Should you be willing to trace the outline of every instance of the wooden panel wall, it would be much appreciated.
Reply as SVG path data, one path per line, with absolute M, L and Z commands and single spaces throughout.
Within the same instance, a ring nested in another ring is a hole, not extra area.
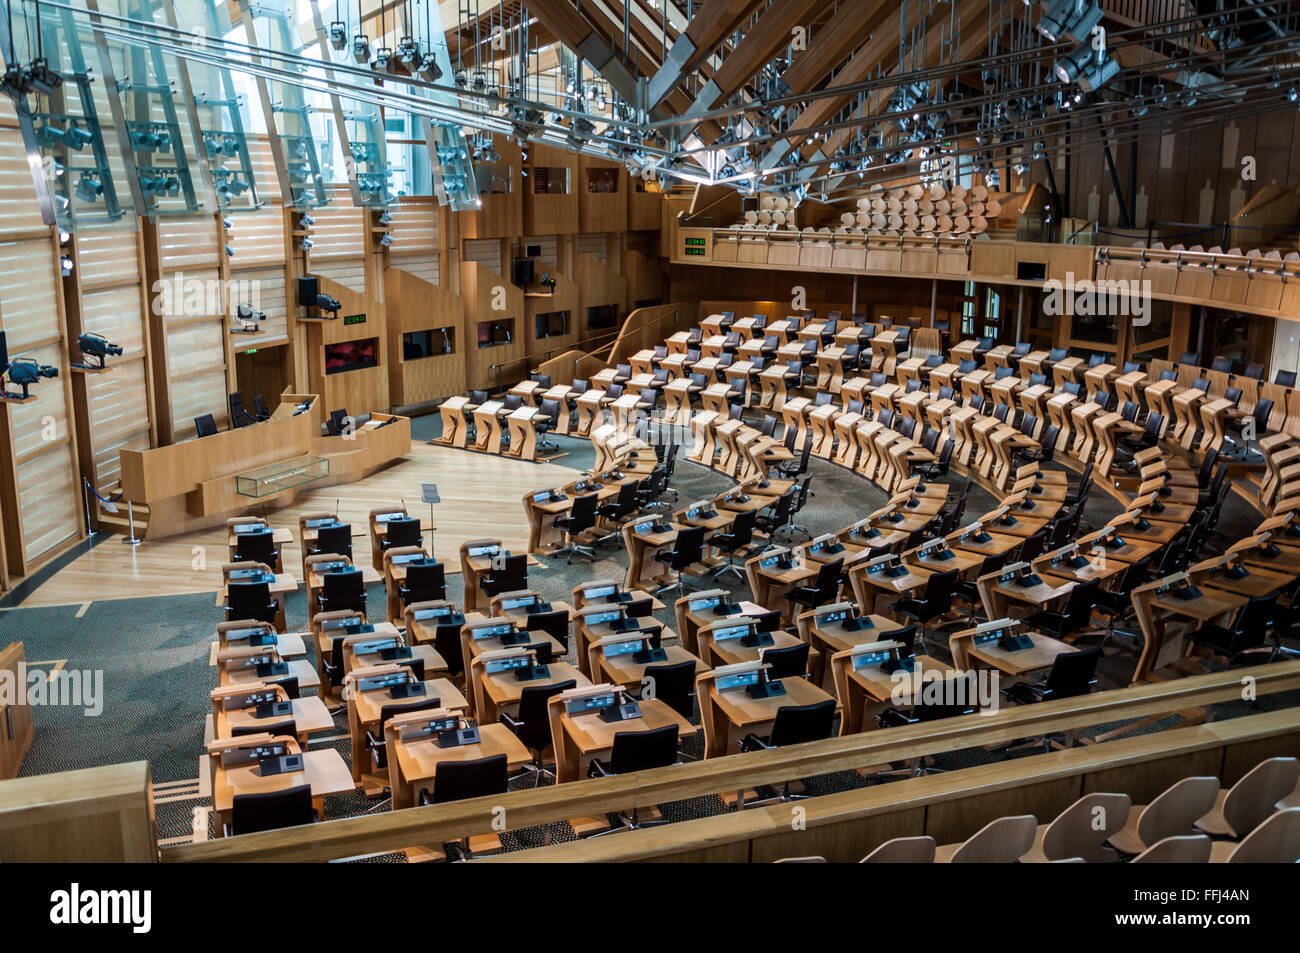
M 123 348 L 123 355 L 107 358 L 108 371 L 100 373 L 74 372 L 72 381 L 77 413 L 77 431 L 82 473 L 102 493 L 111 490 L 120 477 L 119 449 L 148 449 L 154 436 L 149 395 L 148 307 L 151 298 L 142 278 L 140 237 L 137 232 L 119 228 L 83 229 L 73 236 L 69 249 L 77 262 L 72 274 L 64 279 L 70 337 L 87 332 L 98 333 Z
M 1194 223 L 1222 223 L 1234 215 L 1256 191 L 1272 184 L 1290 187 L 1300 183 L 1300 116 L 1293 106 L 1264 115 L 1163 136 L 1146 136 L 1133 145 L 1119 145 L 1112 151 L 1126 200 L 1130 192 L 1130 162 L 1133 148 L 1137 150 L 1136 215 L 1138 228 L 1145 228 L 1148 219 Z M 1071 158 L 1069 214 L 1077 219 L 1098 220 L 1108 228 L 1120 228 L 1122 219 L 1102 148 L 1094 148 Z M 1255 159 L 1255 181 L 1242 180 L 1242 160 L 1249 155 Z M 1218 245 L 1217 235 L 1179 239 L 1184 244 Z M 1054 169 L 1059 188 L 1064 188 L 1064 163 L 1058 163 Z M 1039 162 L 1030 174 L 1035 181 L 1046 181 Z
M 10 357 L 30 357 L 59 369 L 59 379 L 41 381 L 33 390 L 34 400 L 19 404 L 5 401 L 0 451 L 0 487 L 11 502 L 16 519 L 5 520 L 6 556 L 10 573 L 24 575 L 32 565 L 81 535 L 82 524 L 76 444 L 69 429 L 72 418 L 66 332 L 59 275 L 59 249 L 57 240 L 47 229 L 44 235 L 5 241 L 0 231 L 0 329 L 6 330 Z
M 228 298 L 223 280 L 223 230 L 216 216 L 201 214 L 165 219 L 144 225 L 146 271 L 155 297 L 151 310 L 151 339 L 157 343 L 153 366 L 160 441 L 168 443 L 194 436 L 194 417 L 210 413 L 221 427 L 229 418 L 227 399 L 233 378 L 227 330 Z

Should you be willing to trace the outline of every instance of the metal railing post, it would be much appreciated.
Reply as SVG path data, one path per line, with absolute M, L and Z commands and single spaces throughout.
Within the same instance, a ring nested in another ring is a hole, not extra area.
M 134 531 L 133 508 L 132 502 L 128 500 L 128 517 L 129 535 L 123 541 L 124 543 L 135 546 L 140 544 L 141 540 L 136 537 Z

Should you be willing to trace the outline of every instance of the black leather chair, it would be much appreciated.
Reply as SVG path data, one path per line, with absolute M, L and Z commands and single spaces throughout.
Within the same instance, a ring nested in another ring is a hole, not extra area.
M 525 629 L 531 632 L 541 631 L 552 637 L 561 647 L 561 655 L 567 654 L 569 645 L 570 631 L 570 621 L 568 611 L 564 609 L 559 609 L 546 612 L 531 612 L 527 614 Z
M 278 612 L 278 604 L 270 597 L 269 582 L 244 582 L 232 581 L 227 584 L 227 600 L 225 605 L 227 621 L 250 619 L 271 624 L 277 622 Z
M 923 641 L 925 637 L 927 623 L 951 610 L 953 597 L 959 574 L 956 570 L 936 572 L 928 577 L 919 598 L 903 598 L 891 604 L 891 608 L 920 625 Z
M 305 784 L 279 791 L 250 794 L 238 794 L 233 797 L 229 830 L 230 835 L 239 835 L 315 823 L 316 815 L 312 800 L 310 785 Z
M 745 576 L 744 570 L 735 563 L 737 556 L 747 554 L 754 546 L 754 532 L 758 512 L 748 509 L 737 514 L 728 532 L 715 534 L 708 539 L 706 544 L 727 556 L 727 562 L 716 571 L 715 578 L 720 578 L 729 573 L 733 573 L 742 580 Z
M 643 683 L 650 680 L 653 687 L 653 697 L 668 705 L 689 721 L 694 716 L 696 675 L 695 668 L 696 662 L 687 660 L 681 663 L 649 665 L 643 670 Z
M 657 728 L 641 731 L 620 731 L 615 733 L 609 762 L 592 759 L 587 776 L 594 778 L 611 776 L 678 764 L 678 725 L 674 723 Z M 600 836 L 621 831 L 665 824 L 668 820 L 660 819 L 642 822 L 635 807 L 630 814 L 620 812 L 617 824 L 590 836 Z
M 702 561 L 706 527 L 692 527 L 679 531 L 673 549 L 659 553 L 654 556 L 655 561 L 665 565 L 675 576 L 674 582 L 659 589 L 657 595 L 672 590 L 684 592 L 686 587 L 683 575 L 688 572 L 692 566 Z
M 526 686 L 522 689 L 517 711 L 514 717 L 504 711 L 499 714 L 499 721 L 510 729 L 533 756 L 533 762 L 524 765 L 511 781 L 532 774 L 534 781 L 533 787 L 539 786 L 542 777 L 555 778 L 555 772 L 545 766 L 544 754 L 552 745 L 548 707 L 549 699 L 576 686 L 576 680 L 570 679 L 550 684 Z
M 384 729 L 388 721 L 396 715 L 426 710 L 433 710 L 441 707 L 441 698 L 422 698 L 403 704 L 381 705 L 379 723 L 377 729 L 367 729 L 365 733 L 365 746 L 370 755 L 373 768 L 376 772 L 385 770 L 388 766 L 386 742 Z
M 579 538 L 582 533 L 595 527 L 599 506 L 598 494 L 590 493 L 575 497 L 568 513 L 559 515 L 552 521 L 552 525 L 564 531 L 566 537 L 565 545 L 550 554 L 554 557 L 565 554 L 567 564 L 571 564 L 573 554 L 583 555 L 594 562 L 596 555 L 594 548 L 580 543 Z M 624 490 L 630 489 L 634 495 L 636 484 L 626 484 L 620 491 L 620 501 L 623 497 Z
M 789 601 L 806 609 L 810 610 L 835 601 L 843 572 L 844 559 L 840 558 L 828 563 L 823 563 L 818 569 L 812 585 L 796 586 L 786 593 L 785 598 Z
M 626 482 L 619 489 L 619 493 L 612 502 L 596 506 L 596 515 L 608 526 L 614 527 L 611 531 L 597 540 L 598 544 L 610 539 L 618 539 L 620 524 L 634 513 L 638 506 L 638 495 L 639 483 Z M 666 484 L 666 467 L 665 469 L 665 486 Z
M 319 529 L 314 543 L 308 545 L 308 555 L 332 554 L 352 558 L 352 529 L 350 524 L 342 524 L 335 526 L 326 526 Z
M 538 436 L 537 449 L 542 450 L 558 450 L 559 446 L 555 442 L 544 439 L 546 434 L 552 433 L 559 425 L 559 416 L 561 412 L 561 406 L 558 400 L 550 399 L 542 399 L 538 405 L 539 411 L 533 423 L 535 432 Z
M 792 677 L 807 678 L 810 646 L 806 641 L 798 644 L 782 648 L 768 648 L 761 653 L 761 661 L 769 665 L 768 678 L 774 680 Z
M 259 421 L 267 420 L 272 416 L 272 412 L 262 394 L 256 394 L 253 399 L 255 415 Z
M 229 394 L 229 405 L 231 425 L 232 429 L 238 429 L 258 422 L 257 418 L 246 409 L 242 392 L 237 391 Z
M 505 558 L 501 568 L 496 568 L 495 564 L 488 574 L 481 579 L 481 590 L 490 597 L 505 592 L 511 592 L 526 589 L 528 580 L 527 561 L 526 555 L 510 555 Z
M 367 602 L 363 572 L 354 566 L 344 569 L 325 573 L 321 578 L 322 585 L 317 597 L 319 611 L 336 611 L 349 610 L 363 613 Z
M 806 705 L 781 706 L 777 710 L 770 733 L 766 738 L 753 733 L 746 735 L 741 742 L 741 752 L 771 749 L 818 740 L 822 740 L 831 736 L 836 704 L 833 699 Z M 777 800 L 784 801 L 802 798 L 804 795 L 792 794 L 788 780 Z
M 1226 659 L 1230 666 L 1244 655 L 1266 655 L 1265 661 L 1273 661 L 1281 651 L 1276 639 L 1269 643 L 1270 634 L 1276 633 L 1278 627 L 1279 609 L 1276 592 L 1252 598 L 1240 610 L 1229 626 L 1206 624 L 1183 638 Z
M 1055 660 L 1045 680 L 1037 683 L 1024 682 L 1015 684 L 1002 692 L 1008 699 L 1019 704 L 1033 704 L 1039 702 L 1074 697 L 1089 693 L 1096 682 L 1095 671 L 1102 654 L 1100 646 L 1061 654 Z M 1066 732 L 1066 743 L 1055 742 L 1050 734 L 1012 747 L 1016 748 L 1037 747 L 1041 746 L 1046 750 L 1072 746 L 1074 742 L 1074 731 Z
M 402 605 L 431 601 L 441 601 L 446 599 L 445 569 L 442 563 L 414 563 L 407 566 L 404 583 L 399 586 L 399 597 Z
M 420 805 L 448 803 L 461 800 L 506 793 L 508 785 L 507 773 L 508 759 L 504 753 L 473 760 L 445 762 L 439 765 L 432 791 L 421 790 Z
M 381 539 L 381 549 L 385 550 L 396 547 L 417 547 L 423 544 L 419 518 L 406 517 L 388 521 L 386 525 L 386 533 Z
M 215 435 L 218 431 L 213 414 L 205 414 L 195 418 L 194 419 L 196 434 L 199 438 Z
M 473 760 L 445 762 L 439 765 L 434 779 L 432 791 L 421 789 L 418 803 L 422 806 L 504 794 L 508 789 L 508 758 L 504 753 Z M 451 846 L 447 860 L 467 859 L 471 856 L 468 837 Z
M 348 411 L 344 408 L 330 411 L 326 423 L 327 433 L 332 436 L 339 436 L 343 435 L 347 427 L 349 418 Z
M 244 561 L 261 562 L 275 570 L 280 566 L 280 554 L 274 543 L 274 532 L 269 526 L 261 530 L 236 535 L 236 547 L 234 556 L 236 561 Z
M 1097 593 L 1100 587 L 1100 579 L 1092 579 L 1075 585 L 1068 594 L 1060 612 L 1044 611 L 1034 613 L 1026 618 L 1025 623 L 1027 628 L 1048 633 L 1059 639 L 1087 629 L 1090 624 L 1092 610 L 1097 601 Z

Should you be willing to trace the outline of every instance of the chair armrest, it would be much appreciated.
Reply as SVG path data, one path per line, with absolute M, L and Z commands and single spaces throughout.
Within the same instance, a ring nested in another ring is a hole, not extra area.
M 524 722 L 513 717 L 506 712 L 503 711 L 499 713 L 499 722 L 513 730 L 523 727 Z

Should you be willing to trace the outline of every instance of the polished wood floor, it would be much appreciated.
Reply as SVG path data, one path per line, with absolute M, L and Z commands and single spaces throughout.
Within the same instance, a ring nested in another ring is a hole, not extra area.
M 517 553 L 527 548 L 528 528 L 520 501 L 527 491 L 577 480 L 580 472 L 557 464 L 538 464 L 413 442 L 409 456 L 361 482 L 305 493 L 294 504 L 261 512 L 273 526 L 290 528 L 296 538 L 282 552 L 286 572 L 301 575 L 301 548 L 296 536 L 299 513 L 329 510 L 364 534 L 371 509 L 405 501 L 408 511 L 428 523 L 430 506 L 421 502 L 421 482 L 436 482 L 442 502 L 433 507 L 435 555 L 457 572 L 457 549 L 466 539 L 495 538 Z M 220 585 L 220 567 L 228 558 L 226 530 L 223 526 L 128 547 L 119 536 L 111 536 L 55 574 L 22 603 L 22 607 L 75 604 L 101 600 L 215 591 Z M 359 566 L 370 565 L 370 546 L 364 536 L 354 540 L 354 562 Z

